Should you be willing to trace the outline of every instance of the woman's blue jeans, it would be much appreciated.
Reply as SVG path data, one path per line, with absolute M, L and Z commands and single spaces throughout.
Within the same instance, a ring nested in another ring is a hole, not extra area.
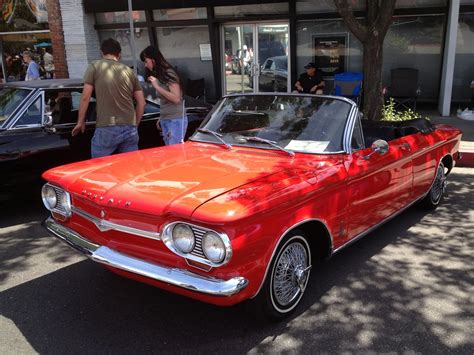
M 187 115 L 183 118 L 169 119 L 164 119 L 160 120 L 160 125 L 162 129 L 163 139 L 166 145 L 176 144 L 184 142 L 184 138 L 187 130 L 188 120 Z

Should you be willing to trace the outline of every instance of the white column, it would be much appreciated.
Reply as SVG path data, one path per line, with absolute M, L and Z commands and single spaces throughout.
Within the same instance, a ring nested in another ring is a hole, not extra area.
M 97 32 L 94 28 L 95 20 L 93 14 L 85 14 L 82 1 L 72 0 L 60 0 L 61 12 L 62 17 L 66 56 L 70 78 L 82 78 L 87 66 L 90 62 L 101 58 L 99 38 Z
M 443 58 L 443 66 L 440 89 L 439 102 L 438 108 L 441 115 L 444 116 L 450 116 L 450 111 L 452 92 L 454 68 L 455 63 L 456 45 L 458 27 L 460 0 L 451 0 L 450 3 L 445 44 L 445 48 Z

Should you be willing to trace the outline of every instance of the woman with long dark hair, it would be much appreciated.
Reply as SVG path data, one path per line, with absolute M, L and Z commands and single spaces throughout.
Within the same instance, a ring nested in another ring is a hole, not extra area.
M 185 111 L 183 95 L 179 78 L 172 66 L 165 59 L 160 51 L 152 46 L 148 46 L 141 52 L 140 57 L 145 64 L 147 80 L 150 82 L 160 97 L 160 124 L 163 134 L 163 138 L 166 145 L 181 143 L 184 141 L 184 136 L 187 128 L 188 120 Z

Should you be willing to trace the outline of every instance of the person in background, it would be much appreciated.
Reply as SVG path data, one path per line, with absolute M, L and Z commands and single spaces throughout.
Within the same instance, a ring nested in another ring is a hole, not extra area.
M 43 61 L 44 69 L 46 73 L 46 78 L 51 80 L 54 76 L 54 71 L 55 69 L 53 55 L 49 53 L 49 49 L 46 48 L 42 48 L 43 54 Z
M 188 119 L 185 112 L 185 108 L 181 84 L 178 76 L 171 65 L 164 58 L 161 52 L 152 46 L 148 46 L 141 52 L 140 57 L 144 63 L 147 71 L 147 79 L 160 97 L 160 117 L 159 124 L 161 127 L 164 141 L 166 145 L 183 143 L 188 123 Z
M 296 92 L 302 93 L 319 94 L 323 94 L 323 90 L 325 83 L 322 76 L 316 69 L 316 66 L 312 61 L 305 66 L 306 72 L 300 75 L 299 79 L 295 84 Z
M 23 52 L 23 61 L 27 64 L 27 68 L 26 72 L 25 81 L 36 80 L 40 79 L 39 68 L 37 63 L 33 60 L 32 54 L 30 51 L 27 51 Z
M 94 62 L 89 65 L 84 76 L 84 86 L 80 101 L 78 117 L 78 121 L 72 132 L 72 137 L 85 131 L 85 117 L 93 91 L 95 91 L 97 103 L 97 113 L 96 128 L 91 144 L 91 154 L 93 158 L 106 156 L 115 153 L 123 153 L 138 150 L 138 143 L 139 139 L 137 128 L 144 113 L 145 103 L 142 88 L 132 69 L 119 62 L 121 54 L 121 45 L 115 40 L 110 38 L 103 41 L 101 45 L 102 59 Z M 134 108 L 134 99 L 137 103 Z

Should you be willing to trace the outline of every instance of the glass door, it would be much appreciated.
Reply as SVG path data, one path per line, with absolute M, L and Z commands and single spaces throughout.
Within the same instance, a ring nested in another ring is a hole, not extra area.
M 251 70 L 254 53 L 253 54 L 255 31 L 255 25 L 226 25 L 223 27 L 224 37 L 224 61 L 225 65 L 224 72 L 224 86 L 225 94 L 237 93 L 254 92 L 254 82 Z
M 288 24 L 240 24 L 223 26 L 223 37 L 224 89 L 224 94 L 238 93 L 271 92 L 275 91 L 288 92 L 288 57 L 289 41 Z
M 289 37 L 288 24 L 262 24 L 257 26 L 258 30 L 258 68 L 256 68 L 258 83 L 258 92 L 287 92 L 289 87 L 288 82 L 289 81 L 288 68 Z

